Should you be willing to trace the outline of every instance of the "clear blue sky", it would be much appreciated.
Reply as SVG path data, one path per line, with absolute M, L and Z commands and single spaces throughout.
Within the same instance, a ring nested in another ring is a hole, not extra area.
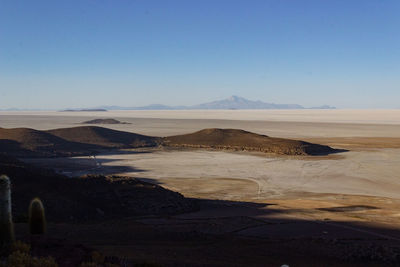
M 194 0 L 176 1 L 160 0 L 122 1 L 80 0 L 74 1 L 0 0 L 0 108 L 42 108 L 91 107 L 101 105 L 139 106 L 153 103 L 176 104 L 195 104 L 237 95 L 256 100 L 279 103 L 294 103 L 310 106 L 328 104 L 343 108 L 400 108 L 400 0 L 333 0 L 329 1 L 285 0 Z

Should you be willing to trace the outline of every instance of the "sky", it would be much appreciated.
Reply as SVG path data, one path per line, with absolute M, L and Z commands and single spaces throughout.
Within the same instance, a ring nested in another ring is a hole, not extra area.
M 139 106 L 156 103 L 171 105 L 192 105 L 238 95 L 249 99 L 281 104 L 294 103 L 309 107 L 327 104 L 341 108 L 400 108 L 400 0 L 334 0 L 330 1 L 312 0 L 161 0 L 157 1 L 147 0 L 98 0 L 40 1 L 0 0 L 0 109 L 14 108 L 43 109 L 84 108 L 104 105 Z

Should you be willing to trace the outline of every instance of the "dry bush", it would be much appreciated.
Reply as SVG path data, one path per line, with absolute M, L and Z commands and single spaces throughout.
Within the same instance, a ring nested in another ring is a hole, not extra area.
M 7 260 L 7 267 L 58 267 L 58 265 L 52 257 L 45 257 L 39 258 L 33 257 L 29 254 L 18 251 L 16 251 L 9 255 L 9 256 Z

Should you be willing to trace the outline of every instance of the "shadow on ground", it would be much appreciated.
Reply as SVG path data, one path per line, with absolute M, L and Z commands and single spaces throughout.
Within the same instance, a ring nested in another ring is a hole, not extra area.
M 52 237 L 71 240 L 101 250 L 106 254 L 129 258 L 133 262 L 150 262 L 165 266 L 279 266 L 286 264 L 293 266 L 400 266 L 400 229 L 393 229 L 356 223 L 335 221 L 303 220 L 285 217 L 291 214 L 292 210 L 283 210 L 271 209 L 271 204 L 265 204 L 216 200 L 198 200 L 199 210 L 192 212 L 169 216 L 146 216 L 114 219 L 105 221 L 74 224 L 49 224 L 49 233 Z M 18 238 L 27 238 L 25 224 L 17 224 Z
M 52 169 L 61 174 L 66 175 L 70 177 L 75 177 L 88 174 L 97 174 L 108 175 L 118 173 L 124 173 L 135 172 L 133 173 L 145 172 L 145 170 L 129 165 L 111 165 L 103 166 L 103 164 L 107 164 L 121 160 L 117 158 L 112 159 L 98 158 L 94 156 L 83 156 L 81 157 L 55 158 L 26 158 L 22 159 L 24 162 L 35 165 L 37 167 L 43 168 Z M 152 153 L 152 151 L 116 151 L 112 153 L 113 155 L 132 154 L 143 154 Z

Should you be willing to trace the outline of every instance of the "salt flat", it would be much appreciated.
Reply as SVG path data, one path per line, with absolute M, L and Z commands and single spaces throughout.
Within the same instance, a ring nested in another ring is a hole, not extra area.
M 136 110 L 118 111 L 96 112 L 68 112 L 46 111 L 0 111 L 1 115 L 47 116 L 69 116 L 84 117 L 88 116 L 99 117 L 106 116 L 126 118 L 149 118 L 172 119 L 187 119 L 228 120 L 245 120 L 299 122 L 315 122 L 338 123 L 356 123 L 379 124 L 400 124 L 400 109 L 317 109 L 283 110 L 276 110 L 273 109 L 269 110 Z
M 192 197 L 203 195 L 209 198 L 219 198 L 243 200 L 248 199 L 254 200 L 259 199 L 278 198 L 311 193 L 347 194 L 396 198 L 400 198 L 400 149 L 378 149 L 371 151 L 363 151 L 351 152 L 327 158 L 323 157 L 275 157 L 228 152 L 196 150 L 188 151 L 166 151 L 152 150 L 147 153 L 130 153 L 97 155 L 97 160 L 103 167 L 94 170 L 99 173 L 109 170 L 116 174 L 133 176 L 159 183 Z M 93 166 L 89 164 L 69 174 L 73 175 L 85 173 L 90 173 L 94 171 Z M 87 162 L 88 157 L 77 157 L 75 161 L 70 161 L 70 167 L 66 162 L 63 168 L 71 168 L 78 163 Z M 224 191 L 219 187 L 226 183 L 231 185 Z M 53 159 L 53 165 L 60 164 L 60 159 Z M 128 170 L 123 166 L 130 166 L 132 171 Z M 51 164 L 48 159 L 45 164 Z M 246 185 L 245 180 L 251 182 Z
M 6 128 L 27 127 L 42 130 L 58 128 L 79 126 L 81 122 L 96 118 L 112 118 L 131 123 L 119 125 L 103 125 L 107 127 L 114 129 L 139 133 L 148 135 L 161 136 L 175 135 L 192 132 L 206 128 L 236 128 L 277 137 L 300 138 L 329 137 L 400 137 L 400 110 L 212 110 L 191 110 L 189 111 L 125 111 L 91 112 L 0 112 L 0 127 Z
M 30 161 L 48 167 L 68 172 L 68 174 L 101 173 L 129 175 L 162 185 L 190 197 L 272 203 L 279 209 L 292 210 L 291 215 L 297 218 L 315 219 L 319 220 L 326 218 L 349 221 L 354 220 L 373 223 L 378 222 L 398 227 L 400 192 L 400 110 L 277 110 L 249 111 L 230 110 L 228 111 L 122 111 L 100 112 L 0 112 L 0 127 L 28 127 L 43 130 L 57 128 L 79 126 L 81 122 L 96 118 L 112 118 L 131 123 L 119 125 L 98 125 L 109 128 L 157 136 L 165 136 L 192 132 L 205 128 L 236 128 L 277 137 L 296 138 L 346 149 L 351 151 L 328 156 L 318 157 L 288 157 L 231 152 L 200 150 L 148 149 L 148 151 L 119 151 L 98 155 L 96 159 L 85 157 L 62 159 L 35 159 Z M 339 213 L 319 210 L 321 208 L 343 206 L 374 205 L 374 209 Z
M 76 157 L 67 159 L 33 159 L 29 161 L 44 167 L 53 168 L 72 176 L 89 173 L 126 175 L 162 185 L 167 188 L 181 193 L 187 197 L 266 203 L 270 204 L 268 210 L 275 209 L 279 211 L 279 218 L 313 220 L 357 221 L 367 224 L 396 228 L 400 227 L 398 220 L 400 200 L 400 149 L 371 149 L 360 151 L 352 151 L 327 157 L 289 157 L 285 156 L 273 157 L 260 154 L 199 150 L 162 150 L 153 148 L 148 150 L 111 152 L 93 157 Z M 336 212 L 337 207 L 347 209 L 342 212 Z M 282 210 L 287 211 L 283 215 Z M 204 216 L 210 216 L 207 212 Z

